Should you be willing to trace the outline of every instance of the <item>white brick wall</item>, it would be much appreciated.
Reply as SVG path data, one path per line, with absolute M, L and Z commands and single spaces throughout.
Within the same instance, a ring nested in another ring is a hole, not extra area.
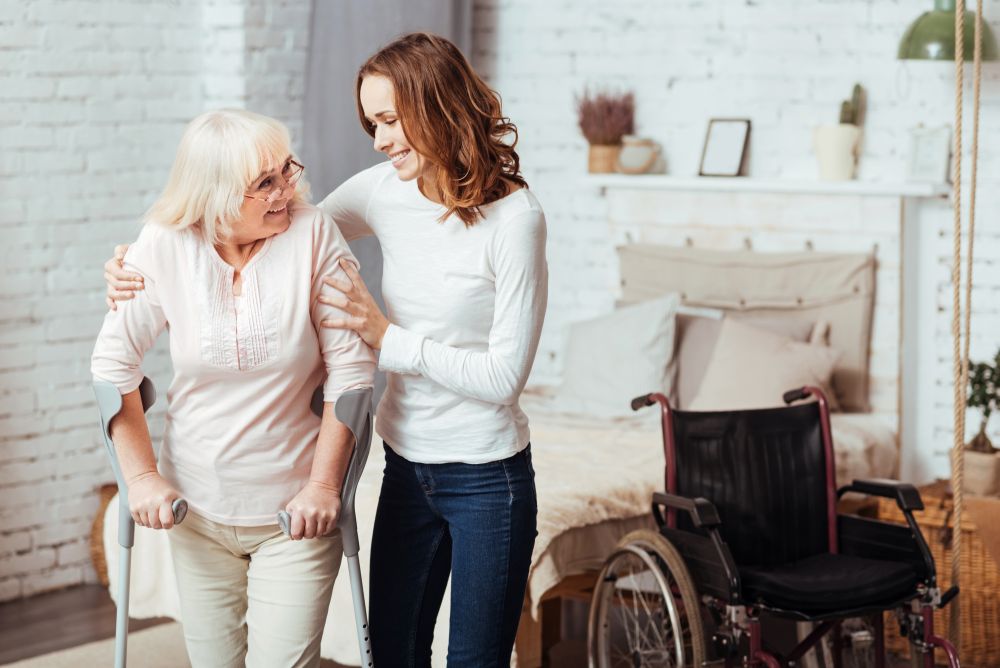
M 243 106 L 280 117 L 298 140 L 310 4 L 308 0 L 175 0 L 153 3 L 136 0 L 31 0 L 0 3 L 0 229 L 4 241 L 0 285 L 0 601 L 93 579 L 85 547 L 99 484 L 110 479 L 94 416 L 87 361 L 102 316 L 100 264 L 115 242 L 134 238 L 136 221 L 162 185 L 185 121 L 205 108 Z M 772 0 L 766 3 L 695 0 L 548 0 L 475 0 L 473 63 L 503 95 L 506 113 L 518 124 L 524 171 L 549 218 L 550 307 L 533 381 L 557 380 L 567 323 L 611 308 L 617 277 L 606 201 L 582 183 L 587 148 L 576 127 L 573 96 L 588 84 L 634 88 L 638 98 L 638 131 L 662 141 L 672 174 L 694 174 L 708 117 L 747 116 L 754 120 L 750 169 L 753 175 L 788 178 L 815 174 L 809 139 L 814 125 L 835 120 L 839 102 L 858 80 L 870 91 L 860 178 L 895 180 L 903 168 L 908 127 L 951 122 L 953 70 L 945 63 L 898 63 L 894 48 L 905 24 L 927 7 L 916 0 Z M 920 341 L 913 381 L 921 386 L 913 475 L 944 474 L 950 429 L 949 255 L 951 218 L 946 206 L 930 205 L 916 212 L 923 271 L 918 280 Z M 990 356 L 1000 342 L 1000 233 L 995 216 L 1000 178 L 999 128 L 1000 66 L 987 64 L 983 93 L 983 151 L 973 357 Z M 849 247 L 851 232 L 833 227 L 817 236 L 817 250 Z M 791 228 L 783 237 L 754 233 L 759 248 L 800 247 L 801 237 Z M 161 348 L 145 367 L 163 390 L 170 373 Z M 1000 32 L 1000 0 L 987 0 L 986 13 Z M 157 412 L 151 423 L 155 435 L 163 418 Z
M 255 111 L 281 119 L 288 125 L 296 149 L 302 145 L 302 110 L 307 52 L 309 39 L 310 1 L 306 0 L 247 0 L 246 27 L 246 62 L 248 106 Z
M 0 601 L 94 580 L 88 549 L 90 525 L 97 507 L 97 486 L 113 480 L 97 425 L 89 372 L 89 357 L 103 314 L 101 265 L 115 243 L 135 238 L 138 218 L 162 187 L 184 124 L 200 111 L 223 106 L 249 107 L 280 118 L 299 131 L 309 0 L 173 0 L 169 2 L 36 0 L 0 5 L 0 191 L 5 203 L 0 209 L 3 261 L 0 271 Z M 170 375 L 164 339 L 143 366 L 164 395 Z M 150 419 L 155 441 L 162 428 L 163 398 Z

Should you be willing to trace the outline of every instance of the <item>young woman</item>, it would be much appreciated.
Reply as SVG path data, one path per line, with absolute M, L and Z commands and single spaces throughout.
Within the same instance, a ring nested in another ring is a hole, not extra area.
M 277 121 L 244 111 L 216 111 L 197 117 L 186 128 L 166 188 L 146 216 L 144 228 L 123 261 L 146 288 L 106 316 L 91 359 L 94 377 L 116 384 L 123 394 L 123 410 L 111 423 L 111 433 L 128 487 L 130 509 L 137 525 L 169 529 L 188 653 L 194 667 L 318 666 L 320 639 L 342 550 L 339 534 L 332 535 L 340 507 L 340 488 L 353 446 L 351 432 L 334 417 L 333 403 L 344 390 L 372 385 L 375 356 L 354 332 L 321 329 L 318 321 L 337 312 L 317 303 L 323 277 L 355 261 L 339 231 L 319 210 L 305 203 L 301 167 L 291 156 L 287 130 Z M 167 421 L 159 462 L 155 460 L 138 390 L 143 356 L 164 329 L 169 329 L 174 375 L 168 391 Z M 191 509 L 183 523 L 174 527 L 170 503 L 183 495 Z M 323 383 L 325 408 L 321 421 L 309 409 L 311 395 Z M 292 515 L 292 537 L 283 535 L 274 517 L 282 507 Z
M 527 419 L 517 403 L 536 353 L 547 297 L 544 213 L 519 172 L 515 126 L 501 114 L 500 102 L 450 41 L 418 32 L 399 39 L 372 56 L 358 71 L 356 94 L 362 125 L 389 160 L 354 176 L 320 203 L 349 240 L 374 233 L 384 254 L 383 296 L 388 312 L 382 315 L 354 268 L 344 265 L 345 277 L 327 278 L 334 290 L 319 299 L 347 314 L 324 322 L 323 327 L 353 330 L 380 352 L 379 367 L 388 372 L 387 390 L 378 408 L 376 428 L 385 442 L 386 463 L 372 543 L 370 609 L 375 665 L 428 667 L 434 623 L 450 573 L 452 586 L 448 665 L 457 667 L 508 666 L 524 594 L 536 530 L 536 504 Z M 106 265 L 111 300 L 128 296 L 128 277 L 111 261 Z

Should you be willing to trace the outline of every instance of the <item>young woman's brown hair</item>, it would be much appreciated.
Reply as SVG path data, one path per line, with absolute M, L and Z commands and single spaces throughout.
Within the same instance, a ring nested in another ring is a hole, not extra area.
M 375 127 L 365 116 L 360 99 L 361 83 L 367 75 L 385 76 L 393 85 L 397 113 L 407 139 L 418 153 L 437 168 L 434 186 L 447 210 L 442 219 L 454 213 L 468 226 L 474 225 L 480 216 L 479 207 L 499 199 L 509 192 L 513 183 L 526 188 L 527 184 L 520 173 L 519 158 L 514 148 L 517 141 L 517 127 L 502 113 L 499 95 L 485 84 L 455 45 L 444 38 L 427 33 L 412 33 L 399 38 L 368 59 L 359 70 L 356 83 L 357 106 L 362 125 L 369 135 L 375 137 Z M 510 143 L 505 142 L 506 135 L 514 135 Z

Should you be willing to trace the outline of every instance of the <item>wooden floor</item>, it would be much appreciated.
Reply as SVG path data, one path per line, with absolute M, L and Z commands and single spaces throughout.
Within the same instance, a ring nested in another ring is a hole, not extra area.
M 106 589 L 99 585 L 83 585 L 16 601 L 0 604 L 0 665 L 93 641 L 114 637 L 116 609 Z M 163 618 L 130 621 L 130 630 L 138 630 L 169 621 Z
M 83 585 L 16 601 L 0 604 L 0 665 L 95 641 L 114 637 L 116 609 L 106 589 L 99 585 Z M 172 621 L 166 618 L 130 620 L 130 632 Z M 320 665 L 324 668 L 347 668 L 325 659 Z

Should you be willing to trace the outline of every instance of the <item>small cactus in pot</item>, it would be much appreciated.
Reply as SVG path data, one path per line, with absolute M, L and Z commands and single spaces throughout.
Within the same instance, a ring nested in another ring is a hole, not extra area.
M 860 127 L 862 119 L 862 108 L 864 91 L 860 84 L 855 84 L 852 92 L 851 99 L 842 101 L 840 112 L 840 123 L 852 125 Z

